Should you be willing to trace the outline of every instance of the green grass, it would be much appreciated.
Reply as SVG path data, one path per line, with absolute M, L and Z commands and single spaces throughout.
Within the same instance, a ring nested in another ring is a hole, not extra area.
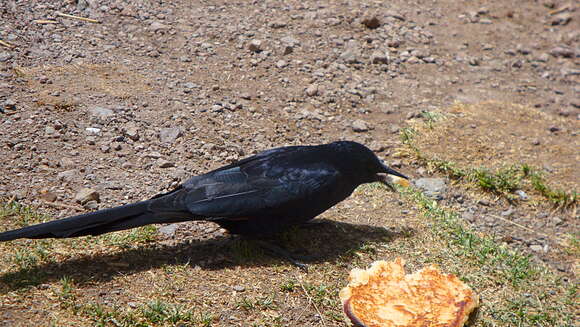
M 279 306 L 277 303 L 276 293 L 271 294 L 254 298 L 246 296 L 242 296 L 240 300 L 236 302 L 235 307 L 237 309 L 242 309 L 248 311 L 258 310 L 262 311 L 267 310 L 276 310 Z
M 283 292 L 292 292 L 298 289 L 301 286 L 294 280 L 287 280 L 287 281 L 283 283 L 280 287 L 280 291 Z
M 95 326 L 103 327 L 106 326 L 139 327 L 151 326 L 144 319 L 140 319 L 139 315 L 142 310 L 134 310 L 127 312 L 117 307 L 108 307 L 98 303 L 90 303 L 88 304 L 79 305 L 74 308 L 74 312 L 76 315 L 87 316 L 93 320 Z
M 141 307 L 140 312 L 147 321 L 156 324 L 167 322 L 174 324 L 178 322 L 187 322 L 192 321 L 194 315 L 192 311 L 184 308 L 180 306 L 167 303 L 157 299 L 152 301 Z
M 121 248 L 132 248 L 156 239 L 156 226 L 145 226 L 128 231 L 113 233 L 98 237 L 85 237 L 69 239 L 17 240 L 10 243 L 10 251 L 5 252 L 0 259 L 9 264 L 1 268 L 13 270 L 0 275 L 0 284 L 5 284 L 17 289 L 40 285 L 46 279 L 47 273 L 41 265 L 56 263 L 55 252 L 66 253 L 71 247 L 80 251 L 84 251 L 103 246 L 115 246 Z M 15 201 L 0 202 L 0 221 L 6 230 L 19 228 L 52 220 L 49 216 L 39 213 L 30 207 L 21 204 Z
M 127 232 L 105 234 L 99 238 L 99 239 L 107 243 L 107 244 L 123 248 L 133 247 L 137 243 L 145 243 L 155 241 L 158 233 L 157 228 L 153 225 L 148 225 L 137 228 L 126 231 Z
M 192 273 L 189 264 L 165 265 L 151 271 L 158 282 L 165 273 L 169 284 L 159 284 L 161 295 L 150 295 L 135 289 L 135 299 L 147 294 L 146 302 L 129 308 L 122 301 L 112 304 L 100 304 L 82 294 L 84 285 L 67 276 L 62 278 L 50 287 L 61 314 L 89 321 L 95 326 L 117 326 L 134 327 L 157 326 L 204 326 L 219 325 L 214 314 L 236 310 L 242 318 L 251 317 L 247 325 L 284 326 L 283 317 L 290 305 L 286 302 L 304 305 L 303 311 L 311 315 L 320 314 L 320 324 L 341 325 L 343 320 L 338 292 L 344 285 L 348 271 L 353 267 L 363 267 L 382 257 L 397 255 L 404 256 L 409 264 L 418 267 L 435 262 L 440 264 L 444 270 L 455 274 L 474 287 L 482 296 L 482 308 L 473 325 L 480 327 L 503 326 L 574 326 L 573 309 L 577 302 L 577 287 L 565 281 L 532 258 L 490 237 L 471 230 L 456 212 L 439 204 L 418 191 L 408 188 L 398 188 L 404 203 L 419 210 L 425 229 L 412 225 L 419 230 L 404 238 L 389 238 L 381 241 L 363 242 L 353 250 L 363 255 L 342 260 L 340 255 L 336 260 L 312 265 L 309 273 L 270 267 L 280 278 L 271 288 L 252 293 L 240 293 L 224 307 L 216 302 L 208 302 L 210 314 L 194 305 L 174 302 L 168 298 L 179 287 L 180 292 L 188 292 L 182 286 L 172 289 L 178 280 L 186 280 Z M 42 276 L 41 263 L 49 259 L 52 248 L 66 246 L 82 254 L 86 248 L 77 246 L 77 241 L 65 242 L 56 246 L 51 241 L 17 242 L 17 253 L 7 247 L 5 252 L 19 259 L 12 259 L 21 282 L 33 284 L 35 276 Z M 260 250 L 251 242 L 239 241 L 228 243 L 239 257 L 254 259 Z M 361 188 L 353 195 L 384 201 L 386 186 L 376 183 Z M 106 237 L 84 239 L 82 243 L 116 246 Z M 128 236 L 123 241 L 134 240 L 148 242 L 148 238 Z M 31 296 L 27 288 L 17 291 L 24 297 Z M 130 277 L 118 275 L 114 284 Z M 34 216 L 33 211 L 20 208 L 21 212 Z M 179 297 L 188 299 L 188 293 L 180 293 Z M 52 325 L 61 326 L 61 322 L 54 320 Z M 11 274 L 2 274 L 3 279 Z M 211 287 L 221 287 L 214 283 Z
M 373 242 L 366 241 L 361 243 L 358 247 L 354 247 L 350 249 L 345 253 L 341 256 L 343 261 L 349 262 L 358 258 L 360 258 L 360 256 L 364 254 L 369 255 L 373 255 L 377 253 L 377 244 Z
M 16 250 L 13 256 L 13 260 L 12 260 L 19 268 L 24 270 L 32 267 L 36 265 L 39 261 L 36 255 L 25 249 L 16 249 Z
M 70 278 L 66 276 L 60 279 L 60 284 L 61 288 L 59 292 L 58 290 L 56 294 L 61 300 L 62 301 L 69 301 L 74 299 L 74 293 L 73 295 L 74 285 L 74 281 Z
M 254 301 L 246 297 L 242 297 L 236 304 L 236 308 L 241 309 L 239 308 L 246 310 L 254 310 L 256 307 Z
M 580 232 L 574 232 L 569 235 L 569 242 L 568 246 L 565 247 L 566 252 L 571 255 L 575 255 L 576 257 L 580 257 Z
M 456 163 L 434 157 L 428 157 L 416 146 L 415 139 L 419 132 L 411 127 L 401 129 L 400 137 L 403 143 L 408 146 L 414 156 L 425 166 L 434 171 L 444 174 L 451 179 L 470 183 L 477 186 L 482 190 L 503 197 L 512 203 L 521 199 L 514 191 L 528 189 L 539 194 L 550 203 L 559 208 L 570 208 L 577 206 L 578 195 L 576 191 L 567 192 L 563 190 L 553 188 L 547 184 L 545 174 L 539 169 L 526 164 L 518 164 L 510 165 L 493 170 L 485 167 L 460 167 Z M 442 118 L 439 113 L 422 113 L 428 119 L 425 123 L 430 130 L 435 127 L 434 123 Z
M 48 216 L 41 214 L 31 208 L 32 207 L 25 206 L 15 201 L 11 201 L 5 202 L 0 201 L 0 222 L 3 222 L 3 225 L 17 225 L 14 227 L 18 228 L 25 227 L 29 225 L 44 222 L 49 220 Z M 14 223 L 6 224 L 8 220 L 12 221 L 13 218 L 15 218 Z
M 498 242 L 492 238 L 479 236 L 475 232 L 465 225 L 458 213 L 452 210 L 440 206 L 437 202 L 418 191 L 411 189 L 405 189 L 399 188 L 403 195 L 411 200 L 419 206 L 425 216 L 432 219 L 435 223 L 434 232 L 438 234 L 449 242 L 456 254 L 464 258 L 472 260 L 475 264 L 483 268 L 488 267 L 494 268 L 489 270 L 502 279 L 516 286 L 523 280 L 528 280 L 534 276 L 537 272 L 535 266 L 530 264 L 530 256 L 522 254 L 509 248 L 509 247 Z
M 443 114 L 438 112 L 433 112 L 425 111 L 421 113 L 426 125 L 430 128 L 433 128 L 435 123 L 440 120 L 445 118 Z
M 418 151 L 413 141 L 414 141 L 415 138 L 417 134 L 416 130 L 410 127 L 402 127 L 400 131 L 400 136 L 402 143 L 407 145 L 411 147 L 413 150 Z
M 77 315 L 90 317 L 93 321 L 95 326 L 111 326 L 134 327 L 165 326 L 192 326 L 209 327 L 215 319 L 213 315 L 196 311 L 192 306 L 188 308 L 181 305 L 173 304 L 159 299 L 155 299 L 132 309 L 125 309 L 118 307 L 105 306 L 97 303 L 79 304 L 75 304 L 71 309 Z
M 144 304 L 138 306 L 134 309 L 126 309 L 116 306 L 105 306 L 99 303 L 79 303 L 73 295 L 72 283 L 68 279 L 64 279 L 60 282 L 62 286 L 61 291 L 56 293 L 61 302 L 61 306 L 70 309 L 75 315 L 88 317 L 93 321 L 95 326 L 112 326 L 135 327 L 162 326 L 211 326 L 215 318 L 212 314 L 199 313 L 192 307 L 187 307 L 177 304 L 170 303 L 159 299 L 155 299 Z
M 32 249 L 20 248 L 15 248 L 14 251 L 11 262 L 17 266 L 22 270 L 30 269 L 40 263 L 50 262 L 51 258 L 50 252 L 52 248 L 49 241 L 42 240 L 35 243 Z
M 402 195 L 420 208 L 423 215 L 432 222 L 432 232 L 447 244 L 447 256 L 454 258 L 456 262 L 461 262 L 460 270 L 466 267 L 478 267 L 472 272 L 464 272 L 458 274 L 473 285 L 482 284 L 501 285 L 501 289 L 510 288 L 509 296 L 505 297 L 498 295 L 484 299 L 483 306 L 487 317 L 478 321 L 481 326 L 573 326 L 572 322 L 574 318 L 571 308 L 576 298 L 576 287 L 563 282 L 561 278 L 543 265 L 533 261 L 531 256 L 520 252 L 488 236 L 478 234 L 465 225 L 459 214 L 440 205 L 418 190 L 399 188 Z M 558 293 L 566 292 L 568 287 L 566 296 L 562 299 Z
M 550 187 L 546 182 L 543 173 L 538 169 L 526 164 L 514 165 L 499 168 L 494 171 L 484 167 L 472 168 L 460 168 L 456 163 L 436 158 L 427 158 L 417 147 L 413 141 L 417 131 L 411 128 L 404 128 L 401 133 L 401 139 L 412 151 L 418 160 L 432 170 L 441 173 L 454 180 L 464 181 L 474 184 L 484 191 L 502 196 L 510 201 L 517 201 L 519 198 L 514 192 L 529 186 L 529 188 L 536 191 L 552 204 L 560 208 L 564 208 L 576 206 L 578 197 L 576 191 L 568 192 Z
M 498 194 L 502 194 L 506 196 L 512 197 L 512 193 L 521 188 L 521 181 L 524 175 L 520 174 L 521 169 L 517 167 L 512 166 L 499 169 L 496 172 L 492 172 L 484 168 L 474 169 L 467 174 L 470 181 L 477 183 L 478 186 L 485 191 Z
M 331 307 L 338 305 L 338 291 L 332 286 L 324 284 L 325 283 L 317 284 L 305 283 L 304 288 L 312 298 L 313 302 L 319 305 Z
M 517 296 L 512 299 L 507 299 L 507 310 L 495 311 L 491 314 L 497 319 L 509 326 L 556 326 L 557 321 L 548 313 L 540 311 L 541 303 L 537 300 L 530 297 L 522 296 Z
M 534 170 L 529 167 L 525 167 L 523 168 L 530 171 L 527 174 L 534 189 L 551 202 L 560 207 L 570 207 L 576 204 L 578 197 L 578 193 L 574 191 L 572 192 L 568 192 L 558 189 L 554 189 L 548 186 L 545 182 L 545 180 L 542 175 L 538 170 Z

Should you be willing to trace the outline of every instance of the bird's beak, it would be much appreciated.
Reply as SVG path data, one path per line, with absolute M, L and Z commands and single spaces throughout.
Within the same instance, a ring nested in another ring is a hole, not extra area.
M 382 172 L 389 175 L 393 175 L 404 179 L 408 180 L 409 178 L 401 173 L 395 170 L 390 168 L 387 166 L 383 164 L 384 171 Z
M 393 191 L 396 191 L 394 184 L 397 184 L 403 186 L 409 186 L 408 177 L 384 165 L 385 172 L 379 173 L 376 174 L 377 180 L 382 183 L 388 187 Z

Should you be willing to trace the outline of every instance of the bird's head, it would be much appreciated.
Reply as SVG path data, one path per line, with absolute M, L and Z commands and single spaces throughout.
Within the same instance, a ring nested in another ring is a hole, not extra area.
M 380 182 L 387 186 L 394 191 L 395 189 L 393 184 L 398 179 L 408 180 L 408 177 L 397 171 L 389 167 L 383 162 L 369 149 L 365 146 L 359 143 L 350 141 L 340 141 L 331 144 L 339 148 L 339 152 L 344 156 L 340 159 L 343 161 L 345 167 L 349 167 L 349 174 L 356 177 L 361 183 Z

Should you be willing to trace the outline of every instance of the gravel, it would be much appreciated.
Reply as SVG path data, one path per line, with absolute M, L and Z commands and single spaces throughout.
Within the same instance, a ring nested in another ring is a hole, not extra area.
M 168 190 L 179 167 L 191 176 L 267 148 L 287 144 L 312 144 L 350 138 L 368 144 L 404 169 L 417 169 L 401 158 L 392 158 L 399 143 L 397 134 L 409 119 L 421 118 L 421 111 L 447 107 L 459 98 L 469 102 L 492 101 L 539 104 L 538 110 L 552 114 L 567 111 L 557 118 L 572 122 L 578 119 L 577 85 L 575 17 L 565 12 L 550 16 L 542 3 L 526 2 L 518 5 L 532 17 L 546 17 L 546 21 L 517 18 L 518 28 L 513 25 L 516 20 L 500 13 L 505 11 L 503 4 L 486 3 L 487 11 L 481 11 L 477 3 L 447 2 L 413 9 L 404 1 L 363 3 L 307 2 L 291 5 L 270 2 L 230 6 L 202 4 L 193 8 L 181 2 L 121 1 L 11 1 L 1 9 L 0 38 L 18 46 L 14 48 L 0 47 L 0 143 L 4 163 L 0 177 L 0 194 L 16 194 L 25 204 L 33 204 L 39 190 L 46 189 L 58 196 L 57 201 L 73 202 L 78 190 L 114 180 L 123 186 L 97 192 L 101 207 L 137 200 Z M 54 18 L 57 11 L 101 20 L 100 25 L 59 17 L 57 24 L 37 24 L 33 20 Z M 559 124 L 555 132 L 544 131 L 526 143 L 540 150 L 547 143 L 545 137 L 557 138 L 568 133 Z M 563 232 L 566 218 L 561 225 L 551 224 L 546 233 Z M 518 234 L 501 224 L 490 232 Z M 50 207 L 41 207 L 51 214 L 67 213 Z M 494 210 L 494 202 L 480 208 Z M 507 218 L 525 219 L 515 213 Z
M 160 130 L 159 134 L 159 138 L 162 143 L 174 143 L 177 139 L 179 137 L 182 135 L 181 129 L 173 127 L 174 128 L 164 128 Z
M 445 179 L 441 178 L 421 178 L 414 181 L 414 184 L 420 189 L 424 191 L 425 195 L 440 200 L 444 197 L 447 189 L 446 183 Z
M 80 204 L 85 204 L 90 201 L 94 201 L 99 202 L 100 200 L 100 194 L 96 190 L 89 188 L 82 188 L 74 197 L 74 201 Z
M 179 225 L 177 224 L 168 224 L 170 225 L 166 225 L 158 227 L 158 230 L 161 235 L 166 238 L 172 238 L 174 237 L 176 232 L 179 227 Z

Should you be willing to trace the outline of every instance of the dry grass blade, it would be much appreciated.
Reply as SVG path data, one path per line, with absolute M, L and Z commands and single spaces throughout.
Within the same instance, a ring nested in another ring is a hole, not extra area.
M 11 48 L 15 48 L 16 46 L 9 43 L 5 41 L 1 40 L 0 41 L 0 45 L 1 45 L 5 47 Z
M 568 5 L 565 6 L 561 8 L 550 11 L 549 14 L 552 16 L 566 11 L 570 9 Z
M 56 15 L 62 17 L 74 19 L 88 22 L 93 23 L 97 23 L 97 24 L 101 23 L 100 21 L 93 19 L 83 17 L 72 15 L 67 14 L 59 12 L 56 12 Z
M 320 322 L 322 326 L 326 326 L 323 315 L 322 314 L 318 307 L 306 289 L 303 282 L 301 280 L 300 284 L 301 288 L 303 291 L 308 300 L 308 303 L 312 305 L 320 317 Z
M 33 20 L 34 23 L 41 24 L 56 24 L 59 22 L 52 20 L 44 20 L 41 19 L 37 20 Z
M 491 216 L 518 227 L 524 229 L 528 231 L 547 238 L 550 239 L 558 241 L 562 241 L 558 239 L 555 239 L 547 234 L 539 232 L 533 229 L 532 229 L 520 224 L 504 218 L 500 216 L 491 214 L 493 215 L 489 215 Z

